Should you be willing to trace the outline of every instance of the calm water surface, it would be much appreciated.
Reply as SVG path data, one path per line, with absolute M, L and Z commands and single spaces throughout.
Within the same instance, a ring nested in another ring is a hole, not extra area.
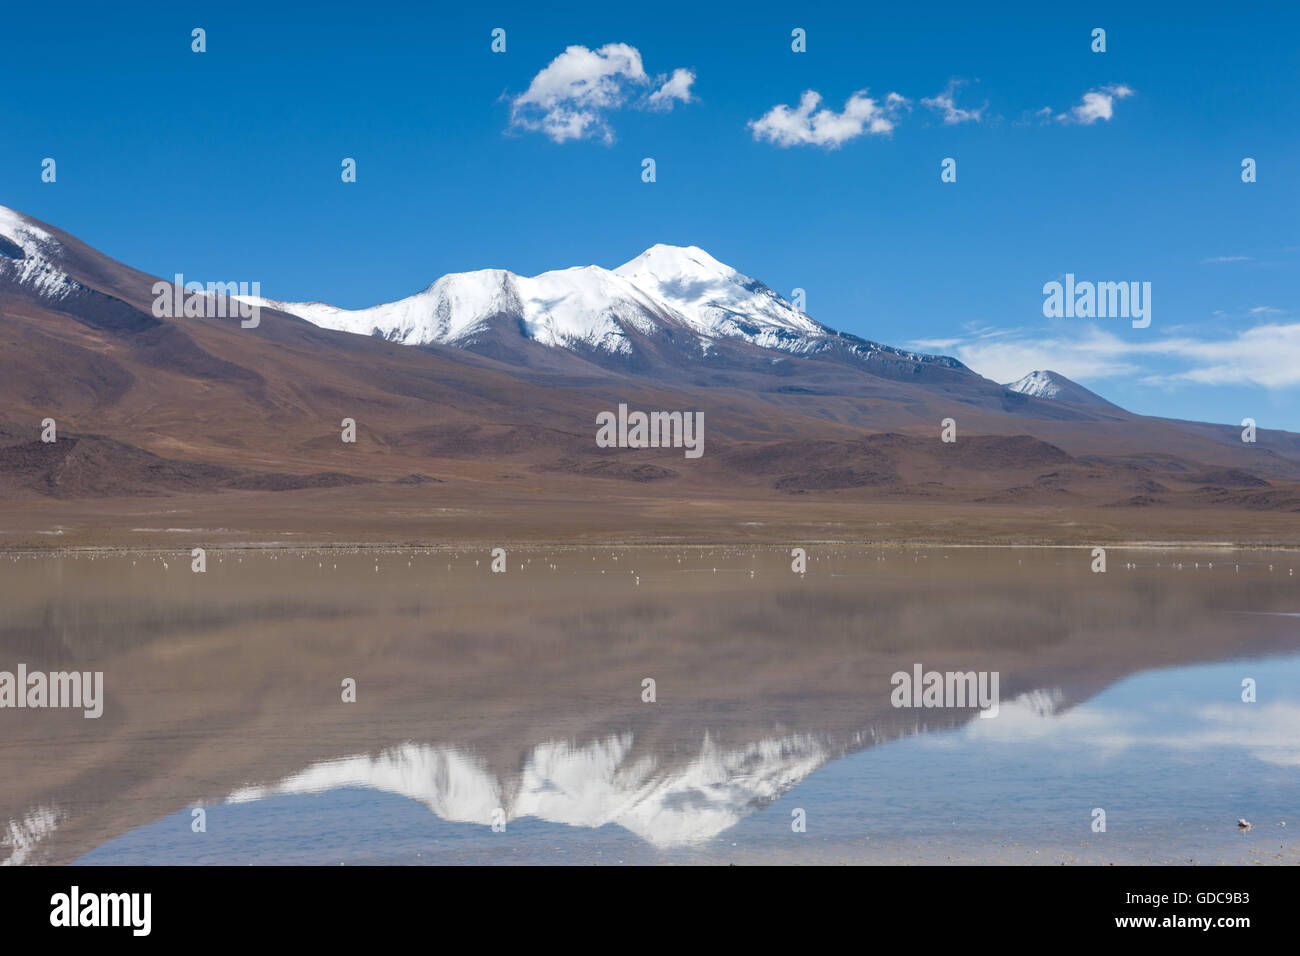
M 492 574 L 489 551 L 209 551 L 206 573 L 191 573 L 188 553 L 0 555 L 0 669 L 103 671 L 106 701 L 97 721 L 68 710 L 0 709 L 0 860 L 12 863 L 383 863 L 970 862 L 1300 863 L 1300 581 L 1286 552 L 1109 551 L 1107 574 L 1092 574 L 1087 549 L 875 549 L 809 545 L 807 574 L 791 573 L 789 548 L 509 549 L 507 573 Z M 991 720 L 968 707 L 894 708 L 891 674 L 923 670 L 997 672 L 1001 707 Z M 356 702 L 342 701 L 344 679 L 356 681 Z M 1093 832 L 1095 810 L 1105 810 L 1106 832 Z M 654 679 L 655 702 L 643 701 L 644 679 Z M 1254 681 L 1255 702 L 1242 701 L 1243 681 Z M 199 807 L 207 830 L 193 832 Z

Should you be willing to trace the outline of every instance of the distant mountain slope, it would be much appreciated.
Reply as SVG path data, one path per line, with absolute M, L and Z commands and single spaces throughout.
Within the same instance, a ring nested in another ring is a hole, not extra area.
M 1015 382 L 1007 384 L 1003 387 L 1015 392 L 1035 397 L 1120 410 L 1119 407 L 1079 384 L 1056 372 L 1048 370 L 1035 370 Z

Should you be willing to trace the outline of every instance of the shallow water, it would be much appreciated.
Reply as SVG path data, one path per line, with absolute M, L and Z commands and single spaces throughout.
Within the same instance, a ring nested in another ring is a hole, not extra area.
M 155 863 L 1134 862 L 1296 862 L 1300 772 L 1300 586 L 1286 552 L 1109 551 L 1107 573 L 1093 574 L 1088 549 L 872 549 L 809 545 L 807 574 L 792 573 L 789 548 L 509 548 L 506 573 L 492 573 L 489 551 L 209 551 L 205 574 L 191 573 L 189 554 L 0 555 L 0 669 L 103 671 L 104 716 L 85 720 L 80 710 L 0 709 L 0 860 L 11 862 Z M 997 673 L 1000 706 L 991 719 L 968 707 L 894 707 L 892 674 L 923 670 Z M 344 678 L 356 680 L 356 702 L 341 700 Z M 654 679 L 655 701 L 643 701 L 643 679 Z M 1254 681 L 1256 702 L 1242 701 L 1245 680 Z M 1105 832 L 1094 832 L 1095 810 L 1105 810 Z

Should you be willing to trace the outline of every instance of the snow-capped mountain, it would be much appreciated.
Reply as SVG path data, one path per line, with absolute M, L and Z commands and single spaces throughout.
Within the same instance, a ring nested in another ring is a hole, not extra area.
M 1100 396 L 1057 372 L 1046 370 L 1034 370 L 1017 381 L 1003 385 L 1009 390 L 1034 397 L 1081 404 L 1117 407 Z
M 373 336 L 411 346 L 449 345 L 520 364 L 530 364 L 527 350 L 541 346 L 561 349 L 599 365 L 662 373 L 667 365 L 681 367 L 700 360 L 736 368 L 772 367 L 786 356 L 817 357 L 866 369 L 887 378 L 935 380 L 953 376 L 977 379 L 956 359 L 901 350 L 835 331 L 809 317 L 766 285 L 721 262 L 702 249 L 659 244 L 613 270 L 593 265 L 552 271 L 528 278 L 500 269 L 448 274 L 412 297 L 365 309 L 348 310 L 317 302 L 288 302 L 264 298 L 248 300 L 301 318 L 323 328 Z
M 1048 398 L 1057 398 L 1063 390 L 1056 374 L 1050 371 L 1034 370 L 1013 383 L 1008 383 L 1004 386 L 1013 391 L 1037 397 Z
M 348 334 L 323 337 L 308 333 L 331 353 L 381 347 L 367 339 L 474 354 L 468 367 L 481 368 L 478 358 L 536 374 L 632 376 L 678 386 L 743 388 L 776 394 L 816 396 L 848 394 L 896 403 L 908 422 L 933 413 L 924 407 L 932 394 L 994 411 L 1022 414 L 1031 400 L 979 376 L 954 358 L 899 349 L 834 330 L 810 317 L 773 290 L 694 246 L 656 245 L 615 269 L 589 265 L 523 276 L 499 268 L 448 274 L 412 297 L 354 311 L 319 302 L 291 302 L 240 296 L 268 310 L 255 341 L 298 338 L 306 325 Z M 238 372 L 201 343 L 209 319 L 164 319 L 154 316 L 159 278 L 117 262 L 57 228 L 0 206 L 0 298 L 73 317 L 81 325 L 116 333 L 149 333 L 131 343 L 157 365 L 205 377 L 238 376 L 256 382 L 262 372 Z M 1036 404 L 1034 411 L 1054 419 L 1081 415 L 1079 400 Z M 859 421 L 865 407 L 822 413 L 834 420 Z M 897 383 L 928 391 L 908 396 L 894 390 Z M 78 379 L 92 389 L 102 373 Z M 113 382 L 128 380 L 115 372 Z
M 709 338 L 722 336 L 738 338 L 769 347 L 776 347 L 793 337 L 821 336 L 828 331 L 763 284 L 720 262 L 697 246 L 681 247 L 658 244 L 613 271 L 675 311 L 702 337 Z
M 498 322 L 516 323 L 523 337 L 539 344 L 589 352 L 629 355 L 638 336 L 666 335 L 678 341 L 688 339 L 699 353 L 706 353 L 716 338 L 738 339 L 764 347 L 800 351 L 799 340 L 822 337 L 829 331 L 802 313 L 766 286 L 730 268 L 699 248 L 657 245 L 613 271 L 592 265 L 552 271 L 528 278 L 498 268 L 445 275 L 422 292 L 401 300 L 361 310 L 345 310 L 321 303 L 299 303 L 260 299 L 259 304 L 284 311 L 328 329 L 377 336 L 406 345 L 451 345 L 469 348 L 481 343 Z
M 522 276 L 499 268 L 445 275 L 414 296 L 368 308 L 348 310 L 317 301 L 291 302 L 244 295 L 240 299 L 299 318 L 319 327 L 414 346 L 445 346 L 527 368 L 580 371 L 575 362 L 665 380 L 692 380 L 699 367 L 783 378 L 794 374 L 787 358 L 816 358 L 820 369 L 848 366 L 887 379 L 976 390 L 986 402 L 996 401 L 996 386 L 973 374 L 955 359 L 898 349 L 840 332 L 815 321 L 769 287 L 692 246 L 656 245 L 614 270 L 591 265 Z M 98 327 L 141 330 L 161 324 L 150 312 L 156 278 L 117 263 L 57 229 L 0 206 L 0 291 L 29 299 Z M 171 323 L 162 335 L 175 340 L 179 331 Z
M 0 280 L 7 280 L 11 287 L 21 289 L 34 296 L 56 300 L 63 299 L 77 289 L 78 284 L 52 262 L 60 244 L 52 235 L 24 217 L 0 205 Z
M 568 348 L 583 347 L 615 353 L 630 352 L 629 331 L 651 334 L 660 327 L 682 324 L 682 317 L 616 273 L 593 266 L 547 272 L 534 277 L 519 276 L 504 270 L 491 269 L 445 275 L 421 293 L 398 301 L 361 310 L 346 310 L 320 303 L 286 303 L 260 299 L 260 304 L 282 310 L 325 328 L 380 337 L 406 345 L 437 344 L 471 346 L 489 330 L 490 321 L 504 317 L 520 322 L 524 336 L 541 344 Z
M 159 321 L 140 306 L 155 280 L 101 254 L 71 235 L 0 205 L 0 308 L 10 301 L 25 303 L 75 317 L 82 325 L 122 331 L 158 327 Z M 155 346 L 169 346 L 177 340 L 173 329 L 154 339 Z M 125 297 L 120 294 L 124 288 L 132 291 Z

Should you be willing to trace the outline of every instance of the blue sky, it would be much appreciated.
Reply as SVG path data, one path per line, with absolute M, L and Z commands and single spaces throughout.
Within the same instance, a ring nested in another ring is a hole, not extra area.
M 26 4 L 6 10 L 5 96 L 0 101 L 0 202 L 63 228 L 138 269 L 207 281 L 260 281 L 264 295 L 360 307 L 407 296 L 447 272 L 497 266 L 525 274 L 586 263 L 615 267 L 656 242 L 697 245 L 786 295 L 805 288 L 808 314 L 832 326 L 879 341 L 954 354 L 990 378 L 1008 381 L 1034 368 L 1053 367 L 1137 412 L 1300 430 L 1300 107 L 1300 14 L 1294 5 L 1177 5 L 1177 21 L 1124 4 L 1005 5 L 999 12 L 942 3 L 889 10 L 837 3 L 484 6 L 317 4 L 295 10 L 264 3 L 98 5 L 76 2 L 51 12 Z M 1043 317 L 1043 285 L 1069 272 L 1082 280 L 1151 282 L 1152 324 Z M 603 104 L 565 96 L 577 81 L 603 78 Z M 810 89 L 830 114 L 802 121 L 797 108 Z M 340 182 L 342 157 L 358 160 L 358 182 Z M 191 28 L 206 28 L 208 52 L 191 53 Z M 42 158 L 57 159 L 58 182 L 40 182 Z M 943 158 L 957 159 L 957 183 L 939 181 Z M 1258 182 L 1241 182 L 1242 158 L 1256 159 Z M 1091 52 L 1093 27 L 1106 29 L 1107 52 Z M 490 51 L 493 28 L 506 29 L 506 53 Z M 657 182 L 641 181 L 642 158 L 655 158 Z M 807 31 L 807 53 L 791 51 L 793 28 Z M 645 75 L 623 66 L 632 47 Z M 589 52 L 548 66 L 575 45 Z M 585 134 L 555 141 L 559 129 Z

